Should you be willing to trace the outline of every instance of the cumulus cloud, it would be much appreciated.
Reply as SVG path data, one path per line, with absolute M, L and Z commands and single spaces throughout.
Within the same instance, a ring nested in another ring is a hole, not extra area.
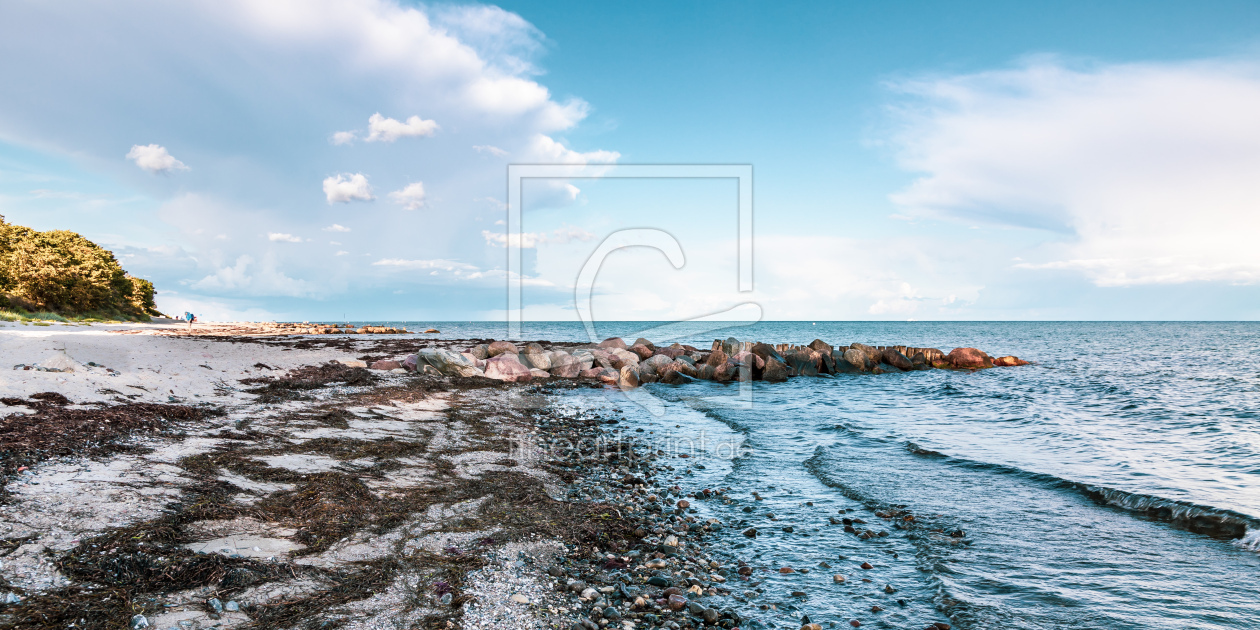
M 1054 241 L 1016 266 L 1028 269 L 1056 269 L 1079 272 L 1101 287 L 1196 282 L 1253 283 L 1260 281 L 1260 250 L 1252 242 L 1260 230 L 1260 176 L 1260 64 L 1217 61 L 1173 64 L 1123 64 L 1080 70 L 1052 61 L 1038 61 L 1015 69 L 907 82 L 895 86 L 912 99 L 896 112 L 904 126 L 895 138 L 902 167 L 923 175 L 891 198 L 907 215 L 1040 230 Z
M 291 278 L 277 268 L 276 260 L 267 256 L 259 263 L 250 255 L 240 255 L 233 265 L 222 267 L 190 285 L 191 289 L 213 293 L 224 293 L 252 295 L 277 295 L 289 297 L 313 297 L 316 293 L 313 286 L 304 281 Z
M 135 162 L 138 167 L 151 173 L 162 173 L 177 170 L 186 171 L 190 169 L 182 162 L 171 155 L 166 148 L 157 144 L 133 145 L 125 157 Z
M 369 119 L 369 134 L 365 140 L 369 142 L 393 142 L 400 138 L 409 137 L 420 137 L 431 136 L 438 128 L 438 124 L 432 120 L 424 120 L 417 116 L 411 116 L 404 123 L 392 118 L 385 118 L 379 113 L 375 113 Z
M 327 227 L 323 228 L 323 231 L 330 232 L 349 232 L 352 230 L 349 228 L 335 223 Z
M 335 145 L 344 145 L 353 143 L 357 137 L 355 132 L 351 131 L 340 131 L 335 133 L 330 137 L 330 142 Z
M 404 209 L 409 210 L 417 210 L 423 207 L 425 199 L 425 190 L 422 182 L 416 182 L 407 185 L 403 189 L 389 193 L 389 197 L 396 203 L 403 205 Z
M 295 235 L 284 233 L 268 233 L 268 240 L 274 242 L 284 242 L 299 243 L 303 241 L 303 239 Z
M 340 174 L 326 178 L 323 182 L 323 190 L 329 204 L 336 203 L 347 203 L 354 200 L 367 201 L 373 200 L 372 190 L 365 175 L 358 173 L 353 174 Z

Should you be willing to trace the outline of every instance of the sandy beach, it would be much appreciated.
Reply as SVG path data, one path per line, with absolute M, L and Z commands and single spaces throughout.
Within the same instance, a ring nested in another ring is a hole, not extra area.
M 599 385 L 556 379 L 542 386 L 363 369 L 366 362 L 402 358 L 423 345 L 453 345 L 398 338 L 240 337 L 240 328 L 220 327 L 214 335 L 189 335 L 178 325 L 8 326 L 0 329 L 0 346 L 7 365 L 61 365 L 66 372 L 8 367 L 0 375 L 0 424 L 6 486 L 0 511 L 0 598 L 0 623 L 10 627 L 166 628 L 250 627 L 451 628 L 647 627 L 676 613 L 663 589 L 644 582 L 667 565 L 697 576 L 718 570 L 696 546 L 682 559 L 654 553 L 666 531 L 647 523 L 641 502 L 659 500 L 645 488 L 653 457 L 633 458 L 634 446 L 590 443 L 558 453 L 538 446 L 577 435 L 598 436 L 610 410 L 549 412 L 549 391 Z M 632 565 L 644 575 L 612 578 L 606 569 Z M 703 588 L 691 585 L 691 598 L 721 584 L 706 577 Z M 685 525 L 667 541 L 677 551 Z M 708 613 L 732 626 L 732 613 Z M 651 547 L 635 544 L 652 535 Z

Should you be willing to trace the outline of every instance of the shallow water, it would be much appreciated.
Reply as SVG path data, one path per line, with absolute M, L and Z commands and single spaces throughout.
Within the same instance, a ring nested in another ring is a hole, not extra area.
M 758 567 L 751 598 L 733 603 L 766 626 L 798 628 L 802 614 L 824 624 L 859 619 L 865 627 L 920 628 L 929 621 L 948 621 L 958 628 L 1260 629 L 1260 323 L 894 323 L 768 322 L 716 333 L 698 331 L 677 340 L 705 348 L 717 337 L 806 344 L 817 337 L 834 344 L 977 347 L 996 355 L 1015 354 L 1035 364 L 969 373 L 941 371 L 794 379 L 782 384 L 753 383 L 751 407 L 737 404 L 738 385 L 700 382 L 684 386 L 649 385 L 645 390 L 664 402 L 666 415 L 657 417 L 616 393 L 605 394 L 665 448 L 697 448 L 708 456 L 675 460 L 677 483 L 686 490 L 728 486 L 739 503 L 697 502 L 700 515 L 760 529 L 760 537 L 750 540 L 733 527 L 721 535 L 727 552 Z M 525 323 L 524 338 L 587 341 L 582 326 L 568 323 Z M 504 337 L 503 324 L 443 323 L 443 338 Z M 829 517 L 857 517 L 889 535 L 864 542 L 827 521 Z M 914 514 L 921 524 L 904 530 L 874 513 L 894 506 Z M 636 336 L 651 323 L 600 323 L 599 336 Z M 811 573 L 777 574 L 781 566 L 812 568 Z M 831 581 L 836 572 L 849 578 L 842 586 Z
M 763 592 L 738 605 L 767 626 L 797 627 L 803 614 L 816 622 L 860 620 L 864 627 L 921 627 L 928 621 L 947 621 L 960 628 L 1260 628 L 1260 325 L 1249 323 L 764 323 L 738 337 L 772 342 L 893 343 L 949 349 L 961 344 L 1034 360 L 1035 365 L 967 373 L 939 371 L 792 380 L 783 384 L 753 383 L 751 407 L 737 406 L 735 385 L 701 382 L 681 387 L 650 385 L 646 390 L 665 402 L 666 416 L 656 417 L 615 393 L 607 394 L 665 449 L 698 448 L 701 434 L 708 456 L 673 461 L 683 490 L 729 486 L 740 503 L 697 502 L 702 515 L 757 527 L 762 535 L 751 541 L 733 527 L 722 534 L 728 553 L 768 570 L 754 576 Z M 890 535 L 865 542 L 828 523 L 828 517 L 858 517 Z M 916 528 L 900 529 L 873 513 L 898 505 L 921 520 Z M 814 568 L 809 574 L 779 575 L 780 566 Z M 849 578 L 842 586 L 831 582 L 834 572 Z M 714 335 L 690 342 L 707 348 Z M 856 567 L 864 560 L 876 567 L 868 572 Z

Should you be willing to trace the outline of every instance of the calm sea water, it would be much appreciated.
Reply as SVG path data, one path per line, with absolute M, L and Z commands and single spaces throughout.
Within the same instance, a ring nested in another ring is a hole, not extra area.
M 666 450 L 703 443 L 702 456 L 673 461 L 680 487 L 729 487 L 739 503 L 698 502 L 701 516 L 757 527 L 764 534 L 750 541 L 733 528 L 725 532 L 728 554 L 767 568 L 745 601 L 731 602 L 768 627 L 799 627 L 802 614 L 824 624 L 859 619 L 865 628 L 920 628 L 928 621 L 947 621 L 959 628 L 1126 628 L 1197 629 L 1260 628 L 1260 323 L 917 323 L 767 322 L 723 332 L 699 331 L 680 340 L 705 348 L 718 337 L 805 344 L 818 337 L 830 343 L 980 348 L 994 355 L 1014 354 L 1035 364 L 967 373 L 941 371 L 794 379 L 782 384 L 752 383 L 750 404 L 739 402 L 737 385 L 700 382 L 684 386 L 649 385 L 646 390 L 662 402 L 665 414 L 658 417 L 616 392 L 577 394 L 567 405 L 614 404 Z M 524 338 L 586 341 L 585 330 L 571 323 L 525 323 Z M 504 337 L 503 324 L 441 323 L 443 338 Z M 859 518 L 890 535 L 865 542 L 828 523 L 828 517 Z M 924 525 L 902 530 L 874 513 L 891 509 L 909 511 Z M 600 323 L 599 336 L 635 336 L 650 323 Z M 815 567 L 809 574 L 779 575 L 780 566 Z M 831 582 L 834 572 L 849 577 L 843 586 Z

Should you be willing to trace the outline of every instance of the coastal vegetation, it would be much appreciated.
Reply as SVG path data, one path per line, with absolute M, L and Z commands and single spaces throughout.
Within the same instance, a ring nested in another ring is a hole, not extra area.
M 150 281 L 130 275 L 119 264 L 113 253 L 74 232 L 65 230 L 40 231 L 8 223 L 0 214 L 0 321 L 71 321 L 148 320 L 152 316 L 161 316 L 154 301 L 155 287 Z

